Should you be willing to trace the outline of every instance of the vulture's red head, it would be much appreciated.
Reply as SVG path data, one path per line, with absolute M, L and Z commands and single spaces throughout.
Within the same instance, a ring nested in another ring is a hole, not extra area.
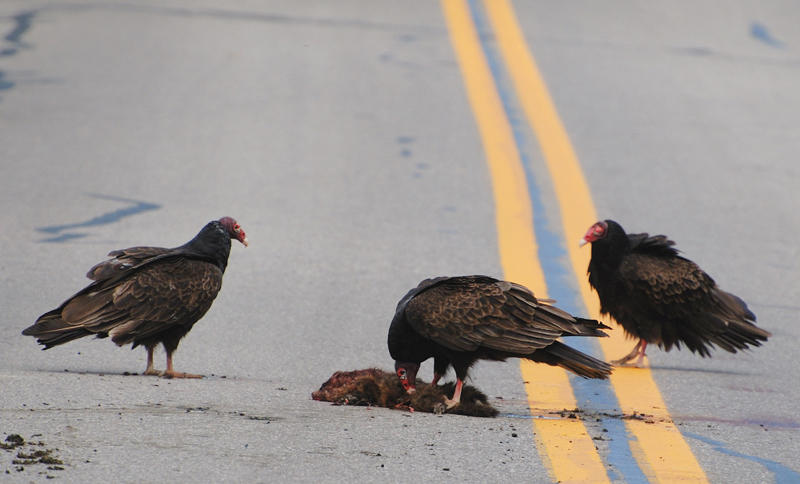
M 416 392 L 416 376 L 420 366 L 418 363 L 407 363 L 396 361 L 395 364 L 396 373 L 401 382 L 402 385 L 408 394 L 412 394 Z
M 223 217 L 218 221 L 228 230 L 231 239 L 235 239 L 242 243 L 246 247 L 248 246 L 249 242 L 244 231 L 241 227 L 236 221 L 236 220 L 230 217 Z
M 590 243 L 603 238 L 607 235 L 608 229 L 608 224 L 604 221 L 599 221 L 592 226 L 581 240 L 578 245 L 581 247 L 587 243 Z

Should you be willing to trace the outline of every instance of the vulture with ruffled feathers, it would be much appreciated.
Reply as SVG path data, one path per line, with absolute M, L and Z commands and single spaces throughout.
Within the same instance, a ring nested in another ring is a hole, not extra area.
M 459 403 L 463 382 L 471 366 L 480 360 L 504 361 L 511 357 L 525 358 L 535 362 L 561 367 L 587 378 L 606 379 L 612 369 L 609 365 L 557 341 L 560 336 L 608 336 L 600 330 L 609 328 L 594 320 L 575 318 L 552 305 L 552 300 L 537 299 L 530 290 L 521 285 L 484 276 L 464 276 L 460 277 L 441 277 L 422 281 L 417 288 L 411 290 L 399 303 L 388 333 L 388 347 L 395 364 L 396 373 L 407 392 L 413 394 L 416 390 L 416 376 L 422 361 L 434 358 L 434 375 L 431 385 L 436 385 L 451 365 L 457 377 L 453 398 L 446 401 L 450 409 Z
M 611 364 L 622 365 L 637 357 L 636 366 L 642 366 L 647 344 L 656 344 L 667 352 L 674 346 L 679 349 L 683 345 L 704 357 L 710 355 L 710 348 L 717 346 L 732 353 L 754 346 L 760 346 L 772 334 L 755 326 L 756 317 L 741 299 L 718 288 L 714 280 L 693 262 L 678 255 L 673 242 L 663 235 L 627 234 L 619 224 L 609 219 L 593 224 L 579 244 L 592 243 L 591 258 L 588 270 L 590 285 L 597 291 L 601 306 L 601 313 L 609 315 L 619 323 L 627 334 L 639 340 L 632 352 Z
M 209 223 L 189 242 L 177 248 L 137 247 L 110 252 L 111 259 L 94 266 L 86 276 L 94 282 L 68 299 L 59 307 L 40 316 L 35 324 L 24 330 L 22 334 L 36 337 L 45 350 L 82 337 L 94 335 L 98 338 L 110 337 L 119 347 L 132 342 L 132 348 L 142 345 L 146 348 L 148 357 L 146 375 L 159 375 L 169 378 L 202 378 L 202 376 L 176 372 L 173 367 L 172 357 L 180 341 L 211 306 L 220 289 L 233 238 L 248 246 L 246 234 L 232 217 L 225 217 Z M 158 344 L 162 344 L 166 352 L 166 372 L 159 372 L 153 366 L 153 351 Z

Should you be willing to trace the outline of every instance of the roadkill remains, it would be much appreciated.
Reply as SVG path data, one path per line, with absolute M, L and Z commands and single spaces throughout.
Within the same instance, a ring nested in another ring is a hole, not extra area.
M 454 382 L 434 387 L 419 379 L 417 380 L 416 393 L 408 396 L 396 374 L 373 368 L 346 372 L 337 372 L 316 391 L 311 394 L 314 400 L 332 402 L 337 405 L 379 406 L 388 408 L 439 414 L 443 413 L 482 417 L 494 417 L 500 412 L 488 403 L 487 395 L 470 385 L 463 385 L 461 403 L 448 410 L 444 402 L 447 395 L 452 395 L 454 390 Z

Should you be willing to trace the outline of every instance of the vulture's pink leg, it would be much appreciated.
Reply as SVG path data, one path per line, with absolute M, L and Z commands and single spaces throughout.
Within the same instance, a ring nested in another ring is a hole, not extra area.
M 460 402 L 461 395 L 463 383 L 461 379 L 457 379 L 454 394 L 452 400 L 445 398 L 445 402 L 448 409 L 453 407 L 459 404 Z
M 199 375 L 183 373 L 176 372 L 173 367 L 172 356 L 172 352 L 167 352 L 167 368 L 165 372 L 161 373 L 162 378 L 193 378 L 200 379 L 205 377 L 203 375 Z
M 161 373 L 154 368 L 154 352 L 155 346 L 146 347 L 147 353 L 147 367 L 143 374 L 144 375 L 153 375 L 157 376 Z

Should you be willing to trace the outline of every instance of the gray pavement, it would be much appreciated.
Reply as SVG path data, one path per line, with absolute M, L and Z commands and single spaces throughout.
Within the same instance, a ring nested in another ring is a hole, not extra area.
M 0 4 L 0 241 L 0 438 L 13 432 L 42 443 L 64 462 L 63 471 L 11 465 L 12 454 L 0 450 L 0 482 L 108 482 L 400 482 L 550 482 L 536 449 L 531 420 L 508 416 L 526 414 L 527 400 L 517 363 L 480 363 L 472 378 L 506 416 L 491 420 L 334 406 L 310 400 L 310 394 L 336 370 L 392 366 L 384 340 L 397 301 L 424 277 L 479 273 L 500 276 L 491 187 L 482 149 L 438 2 L 245 2 L 37 2 L 6 0 Z M 800 473 L 800 385 L 793 349 L 797 346 L 800 280 L 798 197 L 800 127 L 800 9 L 790 3 L 736 2 L 723 8 L 713 3 L 515 3 L 518 15 L 582 163 L 600 216 L 618 220 L 628 230 L 667 234 L 726 289 L 748 301 L 774 339 L 752 353 L 701 359 L 687 353 L 650 351 L 654 375 L 677 422 L 712 482 L 773 482 L 777 464 Z M 43 352 L 19 332 L 86 284 L 83 274 L 111 250 L 138 245 L 178 246 L 191 238 L 208 220 L 233 215 L 249 234 L 251 247 L 233 246 L 221 295 L 176 352 L 176 369 L 210 377 L 199 381 L 170 381 L 136 375 L 145 368 L 145 352 L 87 339 Z

